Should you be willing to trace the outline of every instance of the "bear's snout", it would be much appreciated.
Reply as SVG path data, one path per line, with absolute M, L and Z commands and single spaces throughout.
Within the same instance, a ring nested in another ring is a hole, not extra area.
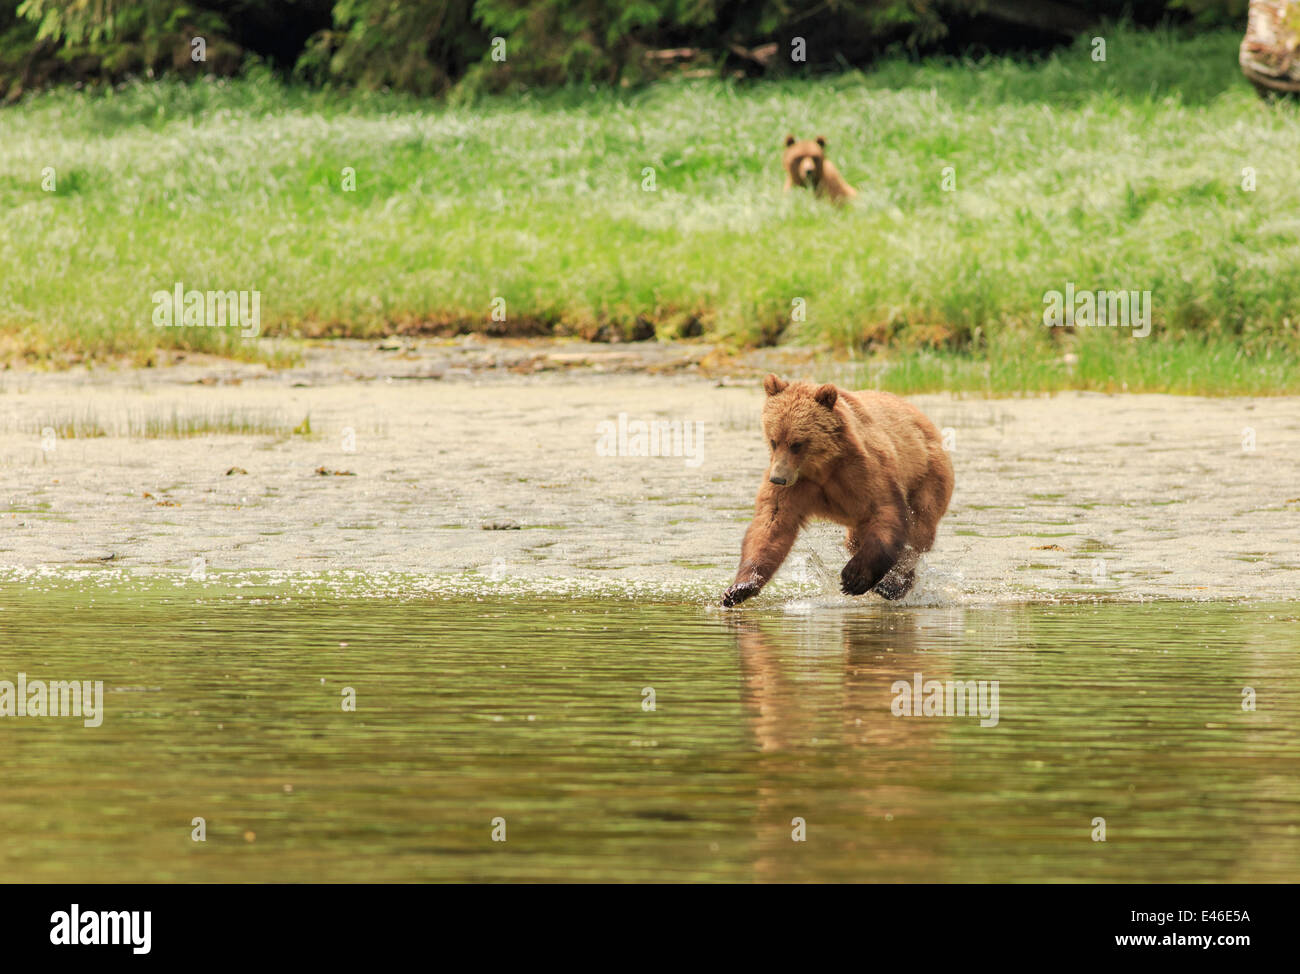
M 773 484 L 779 486 L 793 485 L 798 478 L 798 469 L 784 457 L 778 457 L 769 471 L 769 481 Z

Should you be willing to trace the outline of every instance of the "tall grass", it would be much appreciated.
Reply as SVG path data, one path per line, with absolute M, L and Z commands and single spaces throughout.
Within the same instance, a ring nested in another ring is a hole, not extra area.
M 1234 374 L 1225 355 L 1277 363 L 1300 347 L 1300 114 L 1293 103 L 1262 103 L 1236 71 L 1234 33 L 1194 37 L 1111 28 L 1105 63 L 1094 62 L 1087 42 L 1040 61 L 887 62 L 871 73 L 758 85 L 699 80 L 625 91 L 573 90 L 445 105 L 401 96 L 321 93 L 283 87 L 263 75 L 234 82 L 138 84 L 104 98 L 57 91 L 0 112 L 0 356 L 60 360 L 180 346 L 257 357 L 266 343 L 241 340 L 235 330 L 152 327 L 150 293 L 172 287 L 261 290 L 263 334 L 371 336 L 405 328 L 582 330 L 649 318 L 664 336 L 697 320 L 709 335 L 745 344 L 781 340 L 850 348 L 941 348 L 957 353 L 910 357 L 918 379 L 941 360 L 957 371 L 967 352 L 994 369 L 1055 362 L 1077 342 L 1087 353 L 1062 383 L 1113 381 L 1083 372 L 1104 362 L 1148 378 L 1191 355 L 1206 381 L 1171 374 L 1169 387 L 1205 388 Z M 1042 327 L 1043 295 L 1071 281 L 1080 289 L 1151 290 L 1154 335 L 1141 341 L 1107 328 L 1089 339 Z M 861 195 L 842 212 L 781 189 L 780 144 L 784 132 L 828 136 L 830 154 Z M 1295 368 L 1274 369 L 1278 389 L 1297 389 Z M 55 168 L 57 192 L 41 191 L 43 168 Z M 496 298 L 505 299 L 505 326 L 490 319 Z M 344 167 L 356 172 L 356 192 L 342 190 Z M 952 169 L 955 192 L 943 189 L 944 167 Z M 1258 189 L 1242 189 L 1247 167 Z
M 845 380 L 856 388 L 875 388 L 905 394 L 943 391 L 993 396 L 1072 390 L 1143 393 L 1200 394 L 1231 396 L 1288 394 L 1300 391 L 1300 357 L 1288 348 L 1245 349 L 1240 343 L 1223 338 L 1206 339 L 1192 336 L 1171 340 L 1156 339 L 1149 344 L 1131 340 L 1118 341 L 1112 333 L 1083 336 L 1068 352 L 998 343 L 976 351 L 914 348 L 894 354 L 881 354 L 849 370 Z

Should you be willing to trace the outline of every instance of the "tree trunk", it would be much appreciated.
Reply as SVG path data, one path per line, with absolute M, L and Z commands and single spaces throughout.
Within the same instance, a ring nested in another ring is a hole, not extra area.
M 1300 0 L 1250 0 L 1247 32 L 1240 47 L 1239 60 L 1243 73 L 1261 90 L 1300 92 Z

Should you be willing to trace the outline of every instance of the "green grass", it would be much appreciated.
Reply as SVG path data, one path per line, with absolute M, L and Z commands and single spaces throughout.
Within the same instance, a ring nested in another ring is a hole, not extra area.
M 182 281 L 188 289 L 261 290 L 262 335 L 369 335 L 435 328 L 579 333 L 651 319 L 665 338 L 692 320 L 728 343 L 806 342 L 872 355 L 881 385 L 906 391 L 938 387 L 990 391 L 1079 387 L 1224 392 L 1300 392 L 1295 356 L 1300 346 L 1300 111 L 1293 102 L 1262 103 L 1236 69 L 1236 32 L 1192 38 L 1111 28 L 1106 63 L 1093 62 L 1086 42 L 1041 61 L 887 62 L 871 73 L 764 84 L 694 81 L 623 91 L 570 91 L 448 104 L 395 95 L 342 94 L 283 87 L 263 75 L 233 82 L 139 84 L 101 98 L 60 90 L 0 111 L 0 355 L 50 363 L 125 356 L 140 363 L 167 346 L 259 359 L 284 354 L 273 342 L 241 339 L 235 329 L 153 327 L 151 293 Z M 1075 287 L 1152 291 L 1152 336 L 1136 340 L 1120 329 L 1045 329 L 1043 294 Z M 780 141 L 785 131 L 829 137 L 831 156 L 862 195 L 841 212 L 799 194 L 781 194 Z M 505 299 L 506 325 L 491 322 L 493 298 Z M 343 167 L 355 168 L 357 192 L 341 191 Z M 41 172 L 54 166 L 58 191 L 42 192 Z M 1255 169 L 1258 191 L 1242 191 L 1242 168 Z M 945 166 L 955 169 L 956 192 L 940 188 Z M 642 190 L 644 168 L 655 169 L 656 192 Z M 796 298 L 806 302 L 806 321 L 790 321 Z
M 997 341 L 976 351 L 913 348 L 875 356 L 857 369 L 856 387 L 882 389 L 902 394 L 949 391 L 995 397 L 1027 392 L 1055 392 L 1067 390 L 1229 396 L 1276 395 L 1300 392 L 1300 357 L 1292 348 L 1264 343 L 1248 348 L 1230 338 L 1189 336 L 1173 339 L 1131 339 L 1106 332 L 1080 334 L 1068 352 L 1036 344 L 1024 345 Z
M 294 436 L 313 438 L 309 414 L 297 426 L 277 411 L 240 408 L 184 411 L 174 408 L 170 411 L 133 412 L 105 418 L 88 409 L 34 417 L 24 424 L 24 431 L 31 434 L 41 434 L 52 429 L 56 437 L 63 440 L 119 436 L 148 439 L 173 439 L 215 435 L 266 435 L 284 439 Z

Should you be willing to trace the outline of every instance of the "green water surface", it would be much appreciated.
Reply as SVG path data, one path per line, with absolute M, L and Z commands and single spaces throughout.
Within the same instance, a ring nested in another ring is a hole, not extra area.
M 1300 880 L 1300 606 L 1168 603 L 927 608 L 797 605 L 727 613 L 700 605 L 555 600 L 405 601 L 23 590 L 0 589 L 0 678 L 104 680 L 106 717 L 98 728 L 73 718 L 0 717 L 0 866 L 7 881 L 1144 881 L 1247 882 Z M 922 679 L 999 681 L 998 725 L 983 728 L 978 717 L 893 715 L 893 683 Z M 194 818 L 206 820 L 206 842 L 193 841 Z M 355 691 L 356 711 L 343 710 L 345 687 Z M 505 841 L 493 841 L 494 820 L 504 820 Z

